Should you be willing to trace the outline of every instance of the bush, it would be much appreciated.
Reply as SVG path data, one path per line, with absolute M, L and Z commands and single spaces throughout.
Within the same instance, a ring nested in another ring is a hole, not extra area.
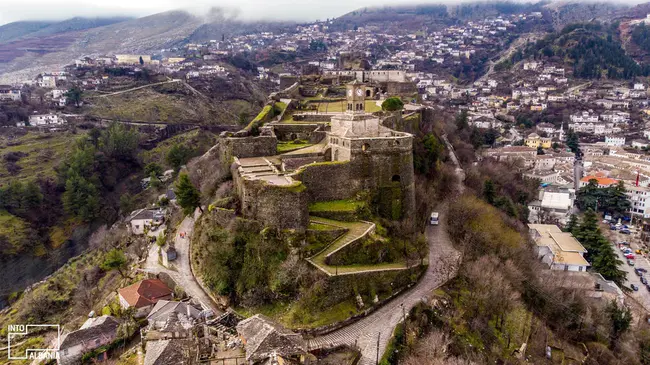
M 398 111 L 403 109 L 404 105 L 404 104 L 400 98 L 396 97 L 390 97 L 385 100 L 382 104 L 382 110 L 387 111 Z

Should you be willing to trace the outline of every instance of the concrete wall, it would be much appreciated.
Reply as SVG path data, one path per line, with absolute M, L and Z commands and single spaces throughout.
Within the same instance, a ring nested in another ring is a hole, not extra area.
M 325 162 L 307 165 L 295 173 L 292 177 L 301 181 L 307 189 L 307 193 L 311 202 L 336 200 L 345 199 L 352 197 L 360 190 L 360 182 L 356 180 L 350 163 L 346 162 Z

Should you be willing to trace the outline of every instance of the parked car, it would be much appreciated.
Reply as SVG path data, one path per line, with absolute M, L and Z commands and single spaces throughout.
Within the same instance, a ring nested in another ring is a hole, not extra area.
M 649 283 L 648 282 L 646 278 L 642 276 L 640 278 L 641 283 L 645 285 Z
M 619 231 L 621 232 L 620 233 L 628 235 L 632 233 L 628 230 L 630 229 L 623 229 Z
M 634 253 L 638 254 L 642 254 L 642 251 L 639 249 L 638 249 L 634 251 L 636 252 Z
M 625 258 L 629 259 L 633 259 L 635 258 L 634 254 L 630 253 L 626 253 L 628 254 L 625 254 Z
M 647 273 L 647 269 L 643 268 L 638 268 L 639 271 L 643 273 Z
M 631 284 L 631 288 L 635 291 L 638 291 L 639 289 L 639 287 L 634 284 Z
M 622 245 L 629 246 L 630 244 L 630 243 L 626 241 L 622 241 L 618 243 Z
M 636 275 L 641 276 L 642 274 L 642 272 L 638 269 L 640 268 L 635 268 L 634 271 Z
M 628 258 L 627 262 L 629 266 L 634 266 L 634 261 L 633 261 L 629 259 Z
M 617 230 L 616 226 L 614 225 L 610 225 L 610 230 L 614 231 Z

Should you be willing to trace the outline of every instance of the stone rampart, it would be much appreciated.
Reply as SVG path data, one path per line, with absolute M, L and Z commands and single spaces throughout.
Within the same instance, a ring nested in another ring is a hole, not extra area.
M 311 202 L 325 201 L 345 199 L 352 197 L 359 191 L 360 187 L 359 182 L 355 178 L 349 162 L 323 162 L 306 165 L 292 175 L 293 178 L 301 181 L 307 189 L 307 193 Z
M 309 200 L 308 194 L 303 184 L 298 181 L 291 185 L 285 186 L 271 185 L 262 180 L 256 180 L 240 179 L 241 188 L 242 214 L 248 218 L 256 220 L 266 225 L 277 227 L 283 229 L 294 229 L 302 231 L 308 226 L 309 218 L 308 206 Z
M 277 137 L 273 136 L 251 136 L 247 137 L 221 137 L 218 142 L 220 161 L 223 167 L 228 168 L 233 161 L 233 157 L 244 158 L 251 157 L 272 156 L 277 154 Z

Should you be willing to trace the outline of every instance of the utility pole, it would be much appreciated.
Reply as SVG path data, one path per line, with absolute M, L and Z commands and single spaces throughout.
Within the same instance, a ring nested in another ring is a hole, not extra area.
M 381 332 L 379 332 L 378 335 L 376 349 L 376 365 L 380 364 L 379 363 L 379 350 L 380 340 Z

